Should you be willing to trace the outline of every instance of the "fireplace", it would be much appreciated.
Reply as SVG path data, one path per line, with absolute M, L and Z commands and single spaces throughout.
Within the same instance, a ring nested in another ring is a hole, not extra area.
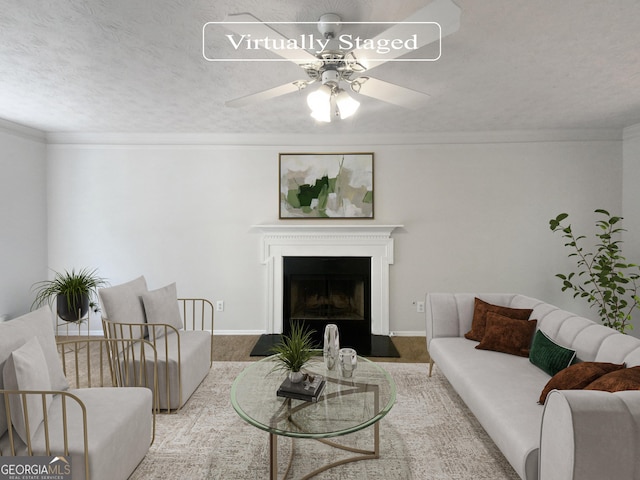
M 314 339 L 321 344 L 325 325 L 332 323 L 338 326 L 342 345 L 356 347 L 364 341 L 368 342 L 371 334 L 371 257 L 344 257 L 340 256 L 304 257 L 285 256 L 283 260 L 283 334 L 289 334 L 292 323 L 301 323 L 314 332 Z
M 285 257 L 368 257 L 370 262 L 371 283 L 370 319 L 372 335 L 389 335 L 389 267 L 394 263 L 394 240 L 391 235 L 392 231 L 402 225 L 350 224 L 282 224 L 274 225 L 253 225 L 254 230 L 262 233 L 261 250 L 261 260 L 266 270 L 266 293 L 265 334 L 281 334 L 284 329 L 284 276 L 283 269 Z

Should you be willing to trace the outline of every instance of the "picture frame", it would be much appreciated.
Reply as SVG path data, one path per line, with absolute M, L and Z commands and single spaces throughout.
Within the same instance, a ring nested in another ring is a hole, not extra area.
M 374 219 L 374 153 L 279 153 L 279 219 Z

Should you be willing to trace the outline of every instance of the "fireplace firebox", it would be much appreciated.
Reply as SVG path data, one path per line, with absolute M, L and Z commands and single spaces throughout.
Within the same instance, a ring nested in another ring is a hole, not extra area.
M 289 334 L 293 322 L 302 323 L 314 332 L 314 340 L 321 345 L 325 325 L 332 323 L 338 325 L 341 345 L 357 348 L 363 344 L 369 345 L 371 334 L 371 257 L 283 257 L 284 286 L 283 295 L 283 334 Z

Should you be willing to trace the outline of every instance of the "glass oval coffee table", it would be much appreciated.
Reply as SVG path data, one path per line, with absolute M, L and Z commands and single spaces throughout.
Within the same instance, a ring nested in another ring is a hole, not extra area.
M 396 399 L 396 386 L 390 375 L 376 363 L 360 357 L 352 378 L 342 378 L 337 367 L 333 370 L 326 370 L 322 356 L 315 356 L 304 369 L 308 374 L 325 376 L 326 384 L 316 403 L 280 397 L 275 394 L 287 374 L 275 368 L 274 357 L 269 357 L 251 364 L 235 378 L 231 391 L 231 403 L 241 418 L 250 424 L 269 433 L 270 459 L 270 480 L 278 480 L 277 436 L 314 439 L 357 455 L 330 463 L 305 475 L 303 479 L 310 478 L 332 467 L 355 461 L 380 458 L 379 422 L 391 409 Z M 361 430 L 373 425 L 373 448 L 369 450 L 357 449 L 333 442 L 328 438 L 341 436 Z M 292 463 L 294 451 L 292 446 L 290 461 L 283 478 L 287 477 Z

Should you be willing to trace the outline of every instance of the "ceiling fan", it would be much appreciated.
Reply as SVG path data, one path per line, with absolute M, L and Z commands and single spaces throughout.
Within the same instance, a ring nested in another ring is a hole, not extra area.
M 356 112 L 360 103 L 341 88 L 341 82 L 349 87 L 353 93 L 370 97 L 403 107 L 413 109 L 419 108 L 430 96 L 424 93 L 371 77 L 367 73 L 373 68 L 440 39 L 457 31 L 460 24 L 460 8 L 450 0 L 436 0 L 417 11 L 402 22 L 395 24 L 372 39 L 362 42 L 347 44 L 356 48 L 344 49 L 336 40 L 341 27 L 341 18 L 333 13 L 322 15 L 318 23 L 318 29 L 325 40 L 316 42 L 324 48 L 316 54 L 309 53 L 309 45 L 298 45 L 249 13 L 231 14 L 226 17 L 224 23 L 226 28 L 244 38 L 262 39 L 267 37 L 273 41 L 263 43 L 262 47 L 300 66 L 306 72 L 306 78 L 289 82 L 282 85 L 225 102 L 227 107 L 243 107 L 301 90 L 317 82 L 322 85 L 308 95 L 307 102 L 312 111 L 311 116 L 320 121 L 330 122 L 333 117 L 346 118 Z M 391 39 L 413 39 L 411 43 L 397 43 L 395 48 L 382 55 L 372 55 L 371 45 L 389 44 Z M 417 23 L 436 22 L 441 26 L 439 30 L 433 28 L 422 36 L 413 35 Z M 278 47 L 286 44 L 287 48 Z

